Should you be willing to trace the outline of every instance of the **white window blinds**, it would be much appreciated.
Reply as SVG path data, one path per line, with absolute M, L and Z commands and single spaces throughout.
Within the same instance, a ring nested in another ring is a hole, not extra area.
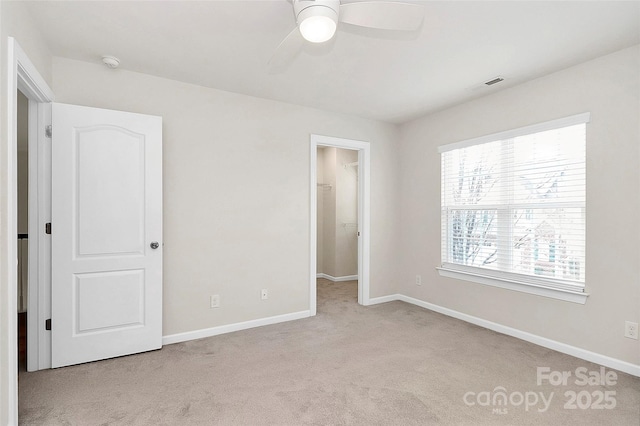
M 586 188 L 585 157 L 587 113 L 566 118 L 441 147 L 442 163 L 442 266 L 449 269 L 479 272 L 504 279 L 511 277 L 521 282 L 572 290 L 583 289 L 585 278 L 585 224 Z

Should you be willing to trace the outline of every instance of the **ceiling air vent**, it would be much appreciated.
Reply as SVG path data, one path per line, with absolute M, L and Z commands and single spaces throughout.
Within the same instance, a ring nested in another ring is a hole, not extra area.
M 504 78 L 500 77 L 497 77 L 493 79 L 484 83 L 485 85 L 490 86 L 491 86 L 500 82 L 504 81 Z

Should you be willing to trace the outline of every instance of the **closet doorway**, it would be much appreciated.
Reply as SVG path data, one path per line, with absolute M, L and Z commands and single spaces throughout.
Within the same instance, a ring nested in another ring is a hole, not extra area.
M 317 305 L 317 277 L 336 282 L 358 280 L 358 304 L 369 305 L 369 258 L 370 254 L 369 221 L 370 214 L 369 187 L 370 168 L 369 170 L 370 147 L 368 142 L 359 141 L 316 135 L 311 135 L 311 181 L 310 185 L 311 197 L 310 297 L 310 313 L 315 316 Z
M 317 263 L 317 277 L 326 279 L 333 282 L 353 281 L 358 279 L 358 224 L 357 220 L 358 206 L 358 151 L 340 148 L 321 146 L 317 149 Z

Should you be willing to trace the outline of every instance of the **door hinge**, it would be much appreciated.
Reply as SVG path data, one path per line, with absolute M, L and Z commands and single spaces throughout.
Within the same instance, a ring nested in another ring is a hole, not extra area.
M 52 138 L 52 125 L 47 125 L 45 128 L 45 136 L 48 138 Z
M 52 233 L 51 230 L 51 223 L 46 223 L 45 226 L 45 232 L 46 234 L 50 234 Z
M 47 319 L 46 321 L 45 319 L 45 330 L 49 330 L 50 332 L 51 328 L 51 319 Z

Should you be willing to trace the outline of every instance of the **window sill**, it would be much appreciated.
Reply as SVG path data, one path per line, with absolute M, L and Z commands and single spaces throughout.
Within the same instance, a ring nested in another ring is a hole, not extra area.
M 540 285 L 486 275 L 473 272 L 456 270 L 443 267 L 436 268 L 441 276 L 479 283 L 480 284 L 492 286 L 541 296 L 570 302 L 580 304 L 585 304 L 589 295 L 588 293 L 548 287 Z

